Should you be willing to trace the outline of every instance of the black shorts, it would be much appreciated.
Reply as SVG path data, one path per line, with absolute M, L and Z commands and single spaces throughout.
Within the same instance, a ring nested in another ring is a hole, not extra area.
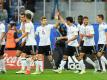
M 26 53 L 28 55 L 36 54 L 37 48 L 37 46 L 33 45 L 31 46 L 25 46 L 24 50 L 23 48 L 23 53 Z
M 78 48 L 76 47 L 71 46 L 67 46 L 66 50 L 67 51 L 63 54 L 69 56 L 73 56 L 74 54 L 78 54 Z
M 21 46 L 21 44 L 17 47 L 17 51 L 18 50 L 23 52 L 25 49 L 25 45 Z
M 96 50 L 95 46 L 83 46 L 80 51 L 81 53 L 90 54 L 97 52 L 96 51 Z
M 46 46 L 39 46 L 38 49 L 38 54 L 43 54 L 47 56 L 51 54 L 51 50 L 50 45 Z
M 104 51 L 105 53 L 106 49 L 106 45 L 104 44 L 98 44 L 98 52 L 100 52 Z
M 0 48 L 0 56 L 4 55 L 5 45 L 1 45 Z

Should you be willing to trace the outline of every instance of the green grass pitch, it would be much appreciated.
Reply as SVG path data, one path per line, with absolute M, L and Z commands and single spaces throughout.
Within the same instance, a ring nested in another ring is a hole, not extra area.
M 107 72 L 105 73 L 94 73 L 93 70 L 85 70 L 88 71 L 84 74 L 81 74 L 83 75 L 73 73 L 73 71 L 63 71 L 63 73 L 59 74 L 55 73 L 51 70 L 48 70 L 46 69 L 43 74 L 37 75 L 30 75 L 32 74 L 28 75 L 20 74 L 15 74 L 16 70 L 10 70 L 6 72 L 8 73 L 4 74 L 0 74 L 0 80 L 107 80 Z

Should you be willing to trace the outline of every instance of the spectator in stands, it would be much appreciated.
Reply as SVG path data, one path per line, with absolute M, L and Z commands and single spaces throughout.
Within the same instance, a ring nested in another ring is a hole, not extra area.
M 26 7 L 22 6 L 20 8 L 20 13 L 24 13 L 25 12 L 25 8 Z
M 7 12 L 3 7 L 3 2 L 4 1 L 0 0 L 0 21 L 5 23 L 6 20 L 8 16 Z
M 5 9 L 6 9 L 8 14 L 7 18 L 8 16 L 7 21 L 8 23 L 11 16 L 10 13 L 9 0 L 4 0 L 4 6 L 3 4 L 4 8 Z
M 25 9 L 30 10 L 33 12 L 35 12 L 35 4 L 36 0 L 23 0 L 25 3 Z M 29 5 L 29 6 L 28 7 L 28 5 Z
M 18 13 L 16 9 L 14 12 L 14 15 L 12 17 L 12 21 L 15 21 L 17 24 L 18 18 Z

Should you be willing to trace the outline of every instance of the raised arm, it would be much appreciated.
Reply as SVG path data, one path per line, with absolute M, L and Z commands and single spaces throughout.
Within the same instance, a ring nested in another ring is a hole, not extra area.
M 59 18 L 62 23 L 66 26 L 68 26 L 66 23 L 66 22 L 63 17 L 62 17 L 60 12 L 57 12 Z

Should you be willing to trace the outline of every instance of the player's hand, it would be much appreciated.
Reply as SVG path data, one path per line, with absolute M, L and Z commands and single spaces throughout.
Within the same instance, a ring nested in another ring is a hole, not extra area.
M 65 42 L 67 43 L 66 44 L 70 43 L 71 41 L 69 40 Z M 71 43 L 71 44 L 72 44 L 73 43 Z
M 56 20 L 58 20 L 58 14 L 56 12 L 54 18 Z
M 57 37 L 56 40 L 61 40 L 61 37 Z
M 80 45 L 79 43 L 77 47 L 80 47 Z
M 56 20 L 58 20 L 59 12 L 60 11 L 56 11 L 54 18 Z
M 83 37 L 86 37 L 86 35 L 84 34 L 80 35 Z
M 21 45 L 22 46 L 24 46 L 26 42 L 22 42 Z
M 20 41 L 20 39 L 18 38 L 16 39 L 15 40 L 16 43 Z

